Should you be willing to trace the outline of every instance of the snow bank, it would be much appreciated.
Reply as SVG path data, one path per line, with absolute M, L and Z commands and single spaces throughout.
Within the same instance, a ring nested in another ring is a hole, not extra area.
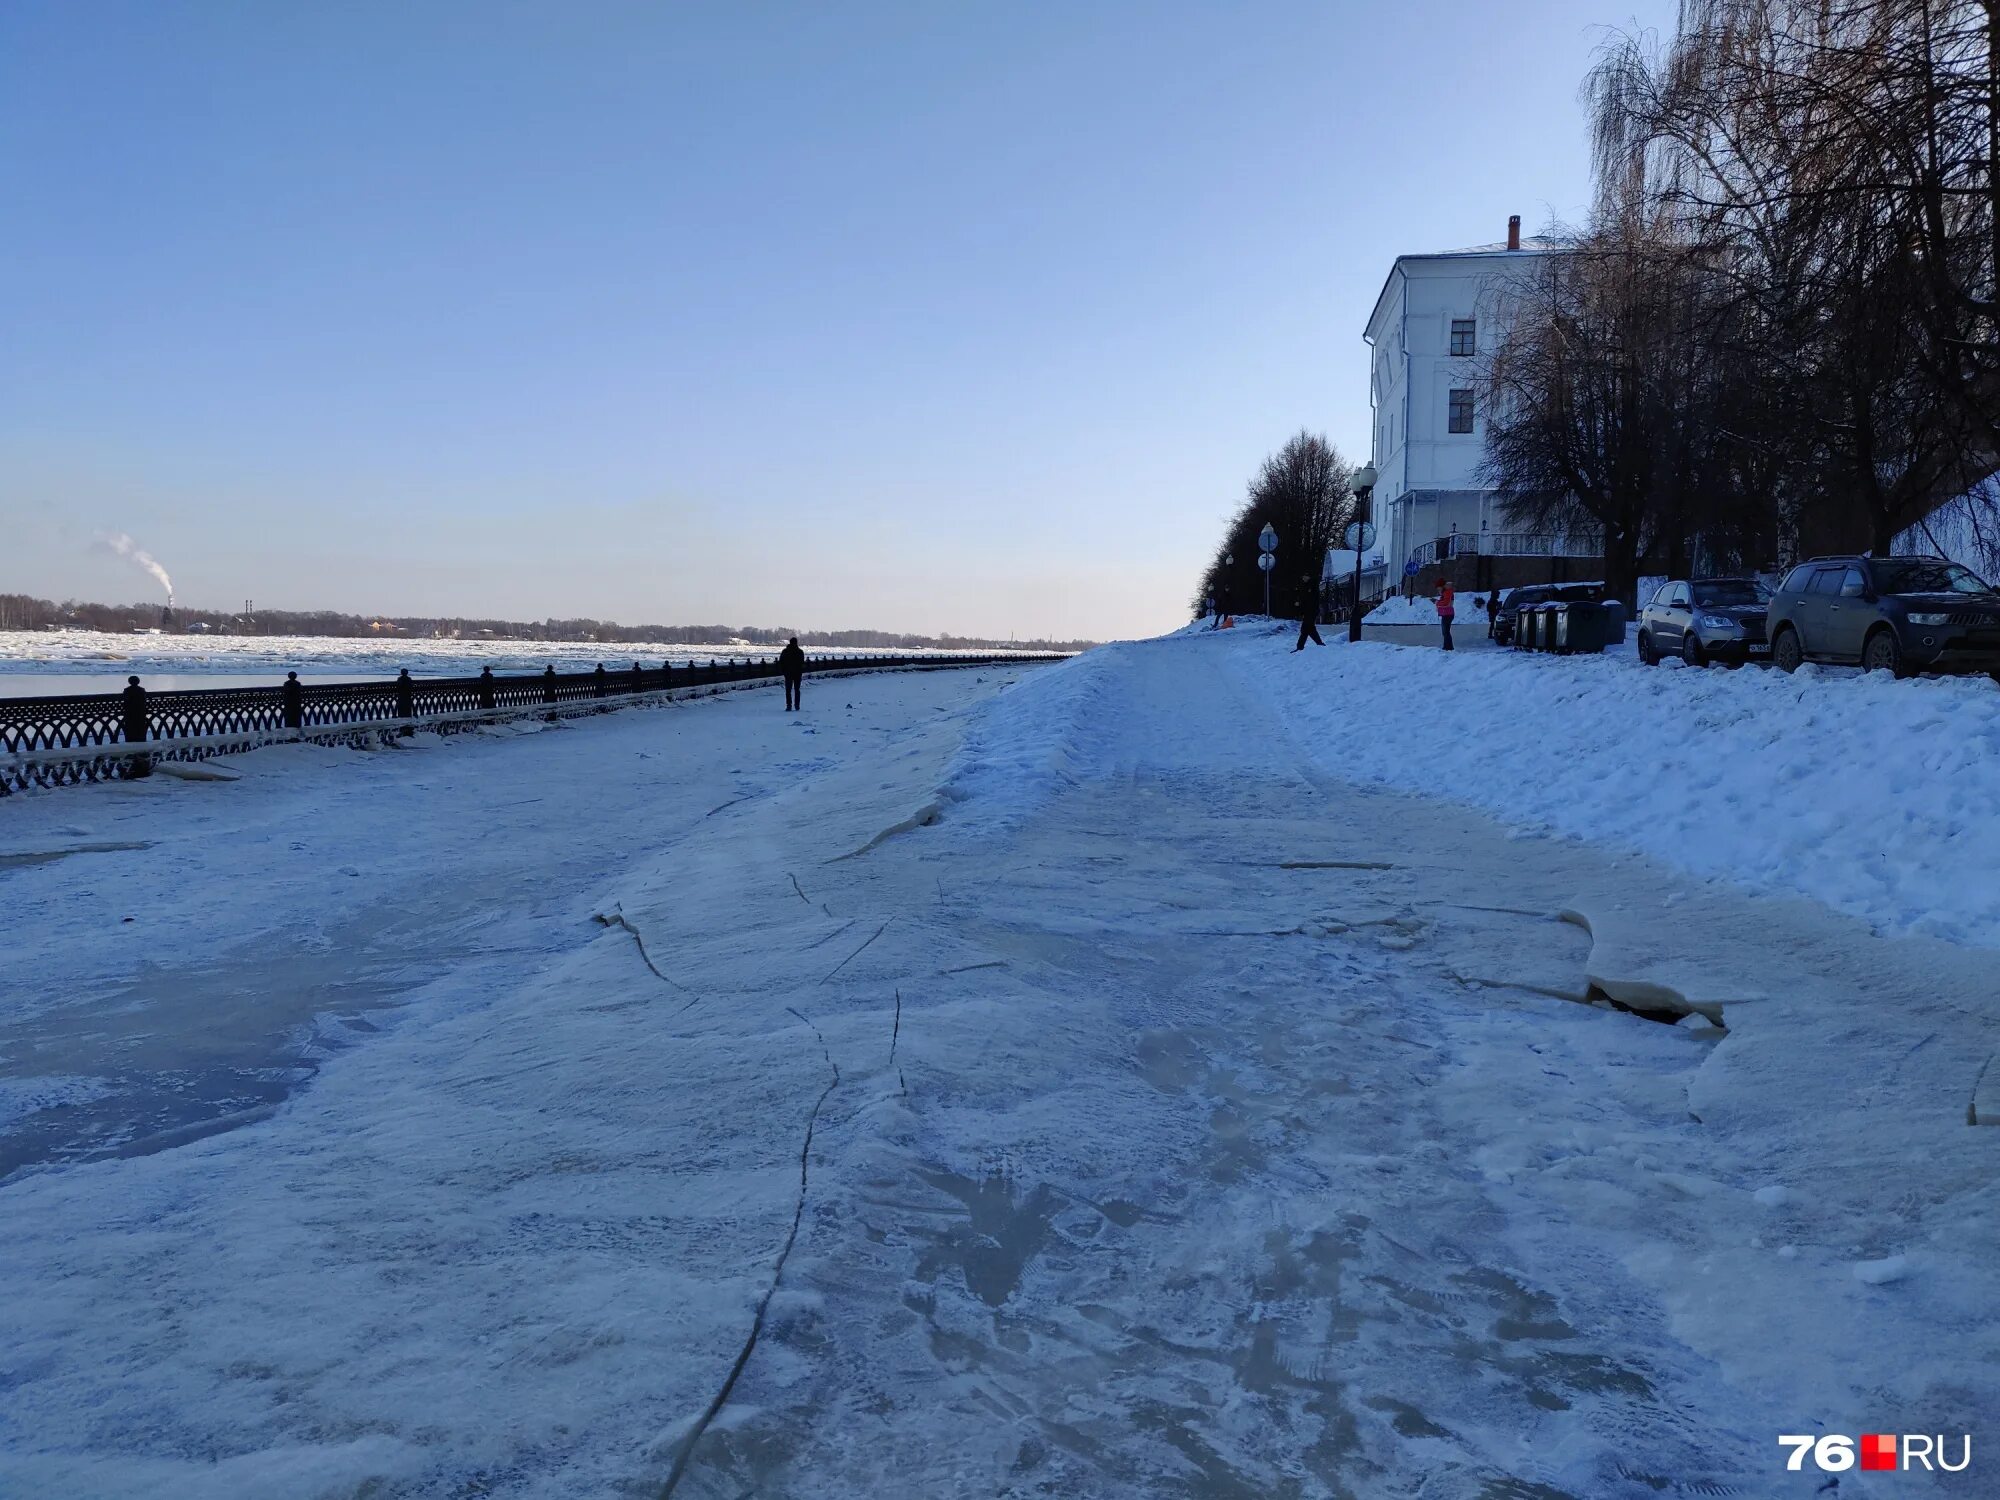
M 1482 808 L 1529 828 L 1632 848 L 1700 875 L 1811 897 L 1891 932 L 1931 935 L 1962 944 L 2000 947 L 2000 904 L 1993 899 L 1994 850 L 2000 846 L 2000 692 L 1987 678 L 1893 681 L 1884 675 L 1809 666 L 1798 673 L 1640 668 L 1633 659 L 1428 651 L 1370 643 L 1293 657 L 1270 642 L 1245 639 L 1229 652 L 1230 664 L 1266 692 L 1322 766 L 1340 776 L 1430 793 Z
M 1077 765 L 1106 748 L 1113 736 L 1102 709 L 1116 674 L 1138 647 L 1128 643 L 1095 649 L 1033 673 L 1004 689 L 981 707 L 948 768 L 940 792 L 944 801 L 969 805 L 975 818 L 995 828 L 1011 827 L 1075 782 Z M 1199 639 L 1202 631 L 1179 632 L 1187 639 Z
M 1377 625 L 1408 624 L 1437 625 L 1439 618 L 1432 596 L 1422 594 L 1410 600 L 1398 595 L 1384 601 L 1365 616 L 1365 623 Z M 1460 595 L 1459 606 L 1462 613 L 1471 611 L 1472 596 Z M 1477 596 L 1483 600 L 1484 594 Z

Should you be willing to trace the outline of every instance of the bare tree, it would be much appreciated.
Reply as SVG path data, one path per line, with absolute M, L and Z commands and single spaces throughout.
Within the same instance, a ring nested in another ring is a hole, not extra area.
M 1692 497 L 1702 492 L 1709 456 L 1691 433 L 1708 378 L 1691 335 L 1697 281 L 1687 251 L 1651 241 L 1643 223 L 1627 218 L 1582 235 L 1562 254 L 1544 257 L 1520 284 L 1484 371 L 1489 422 L 1482 472 L 1515 521 L 1541 530 L 1600 532 L 1608 591 L 1628 600 L 1635 591 L 1639 560 L 1664 534 L 1677 546 L 1691 528 Z
M 2000 0 L 1685 0 L 1676 34 L 1658 53 L 1628 36 L 1605 51 L 1586 88 L 1593 116 L 1600 217 L 1640 201 L 1676 241 L 1703 246 L 1731 327 L 1756 341 L 1737 343 L 1735 375 L 1750 377 L 1757 428 L 1737 435 L 1761 450 L 1779 525 L 1795 546 L 1887 546 L 1891 538 L 2000 463 L 2000 182 Z
M 1324 436 L 1302 430 L 1264 460 L 1196 592 L 1196 605 L 1212 593 L 1232 611 L 1261 606 L 1264 582 L 1257 566 L 1259 532 L 1268 522 L 1278 534 L 1277 564 L 1272 579 L 1272 610 L 1296 616 L 1314 597 L 1327 551 L 1337 545 L 1353 504 L 1349 481 L 1353 468 Z

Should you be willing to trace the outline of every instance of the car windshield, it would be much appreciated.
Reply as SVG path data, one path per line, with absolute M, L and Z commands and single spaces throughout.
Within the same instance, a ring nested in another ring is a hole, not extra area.
M 1751 606 L 1762 604 L 1767 596 L 1761 584 L 1754 580 L 1742 579 L 1719 579 L 1700 581 L 1692 584 L 1695 604 L 1712 607 Z
M 1983 594 L 1991 591 L 1978 576 L 1959 564 L 1933 559 L 1887 559 L 1871 561 L 1877 592 L 1888 594 Z

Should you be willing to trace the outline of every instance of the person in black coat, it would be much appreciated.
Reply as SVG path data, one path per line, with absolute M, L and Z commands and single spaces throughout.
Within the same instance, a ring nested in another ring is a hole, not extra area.
M 1302 651 L 1309 638 L 1313 643 L 1325 645 L 1317 629 L 1317 620 L 1322 607 L 1320 579 L 1312 575 L 1306 575 L 1301 582 L 1300 627 L 1294 651 Z
M 796 711 L 800 709 L 802 679 L 805 668 L 805 656 L 796 637 L 792 637 L 778 655 L 777 662 L 783 679 L 786 697 L 785 711 Z

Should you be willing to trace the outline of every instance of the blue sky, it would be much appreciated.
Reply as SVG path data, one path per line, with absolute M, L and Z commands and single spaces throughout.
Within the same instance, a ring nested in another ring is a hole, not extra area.
M 1582 214 L 1589 188 L 1578 84 L 1606 25 L 1667 25 L 1673 0 L 1549 0 L 1542 4 L 760 5 L 429 3 L 302 5 L 12 0 L 0 17 L 0 439 L 0 590 L 95 598 L 149 598 L 151 581 L 89 544 L 98 529 L 127 531 L 168 565 L 186 602 L 385 611 L 1108 637 L 1168 629 L 1260 457 L 1305 425 L 1363 457 L 1368 431 L 1362 322 L 1394 254 L 1500 239 L 1511 211 L 1529 228 Z

